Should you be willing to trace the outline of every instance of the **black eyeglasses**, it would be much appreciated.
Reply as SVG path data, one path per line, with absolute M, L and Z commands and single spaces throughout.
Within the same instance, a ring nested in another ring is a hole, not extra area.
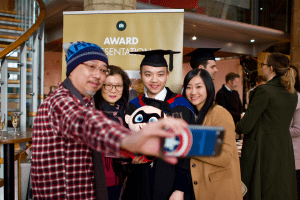
M 87 63 L 83 63 L 81 64 L 85 65 L 90 72 L 91 73 L 95 73 L 99 71 L 101 71 L 99 72 L 103 75 L 107 75 L 106 76 L 110 74 L 110 70 L 109 68 L 107 69 L 102 69 L 100 66 L 100 68 L 93 65 L 85 64 Z
M 119 90 L 119 92 L 123 90 L 123 85 L 117 85 L 107 84 L 103 84 L 104 88 L 107 90 L 112 90 L 113 88 L 114 86 L 118 92 Z
M 270 66 L 268 64 L 262 63 L 261 62 L 261 67 L 263 67 L 265 65 Z

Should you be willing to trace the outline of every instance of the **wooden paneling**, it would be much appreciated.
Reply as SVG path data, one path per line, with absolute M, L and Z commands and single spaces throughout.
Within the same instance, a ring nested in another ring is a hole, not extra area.
M 0 7 L 0 12 L 4 11 L 2 10 L 7 11 L 14 11 L 15 7 L 15 0 L 1 0 Z

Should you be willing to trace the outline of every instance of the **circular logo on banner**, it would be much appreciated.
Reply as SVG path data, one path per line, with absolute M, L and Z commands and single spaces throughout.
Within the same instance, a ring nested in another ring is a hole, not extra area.
M 119 31 L 124 31 L 126 28 L 126 23 L 123 21 L 119 21 L 116 26 Z
M 189 129 L 185 129 L 180 135 L 172 138 L 165 138 L 164 151 L 164 155 L 167 156 L 171 156 L 182 157 L 186 156 L 189 152 L 192 146 L 193 140 L 192 134 Z

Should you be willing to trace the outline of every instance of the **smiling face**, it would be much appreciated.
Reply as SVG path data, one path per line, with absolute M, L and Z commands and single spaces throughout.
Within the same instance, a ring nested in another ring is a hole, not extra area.
M 169 72 L 167 71 L 167 67 L 156 67 L 145 65 L 143 67 L 142 65 L 142 70 L 140 73 L 140 77 L 143 82 L 143 83 L 147 90 L 147 94 L 149 98 L 153 98 L 162 91 L 166 84 L 167 80 L 169 76 Z
M 229 84 L 228 85 L 231 90 L 235 90 L 238 86 L 240 82 L 240 78 L 236 78 L 233 80 L 229 80 Z
M 202 69 L 200 68 L 205 69 L 209 72 L 209 73 L 214 81 L 215 77 L 215 75 L 218 71 L 216 67 L 216 61 L 214 60 L 207 60 L 207 64 L 205 68 L 203 67 L 205 66 L 201 65 L 197 68 Z
M 101 92 L 103 99 L 111 105 L 115 105 L 116 102 L 122 97 L 123 89 L 122 90 L 120 89 L 123 88 L 123 81 L 122 76 L 118 74 L 113 74 L 115 75 L 110 75 L 106 77 L 105 84 L 104 82 L 105 86 L 103 88 L 102 86 Z M 113 87 L 109 90 L 105 88 L 107 88 L 110 87 L 111 86 Z M 120 91 L 118 91 L 119 89 Z M 118 90 L 117 89 L 118 87 Z
M 90 60 L 78 65 L 70 74 L 68 78 L 69 78 L 76 89 L 82 94 L 88 98 L 91 98 L 102 86 L 106 78 L 106 74 L 102 70 L 108 70 L 107 69 L 107 66 L 105 62 L 98 60 Z M 100 67 L 101 69 L 103 69 L 99 71 Z
M 197 107 L 197 110 L 200 110 L 204 104 L 207 98 L 207 93 L 205 84 L 202 79 L 199 75 L 198 75 L 191 79 L 186 88 L 186 96 L 188 100 L 189 100 L 191 104 Z

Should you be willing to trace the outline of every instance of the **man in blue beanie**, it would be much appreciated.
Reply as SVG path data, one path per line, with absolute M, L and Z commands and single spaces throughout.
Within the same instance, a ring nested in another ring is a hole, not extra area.
M 73 43 L 68 43 L 63 45 L 66 53 L 67 71 L 66 73 L 67 77 L 49 96 L 39 107 L 35 120 L 32 141 L 32 164 L 31 168 L 32 188 L 33 199 L 107 199 L 107 194 L 103 169 L 102 162 L 93 157 L 93 151 L 103 152 L 106 156 L 115 156 L 120 157 L 128 152 L 140 153 L 146 155 L 158 156 L 162 157 L 160 149 L 160 142 L 162 137 L 171 137 L 175 134 L 180 134 L 187 125 L 183 120 L 177 119 L 165 119 L 148 125 L 136 134 L 115 122 L 110 120 L 100 111 L 95 109 L 93 103 L 93 96 L 102 86 L 109 72 L 107 57 L 101 48 L 95 44 L 84 42 L 77 42 Z M 164 158 L 168 162 L 174 164 L 177 162 L 177 158 Z M 173 133 L 166 131 L 166 127 L 172 127 Z

